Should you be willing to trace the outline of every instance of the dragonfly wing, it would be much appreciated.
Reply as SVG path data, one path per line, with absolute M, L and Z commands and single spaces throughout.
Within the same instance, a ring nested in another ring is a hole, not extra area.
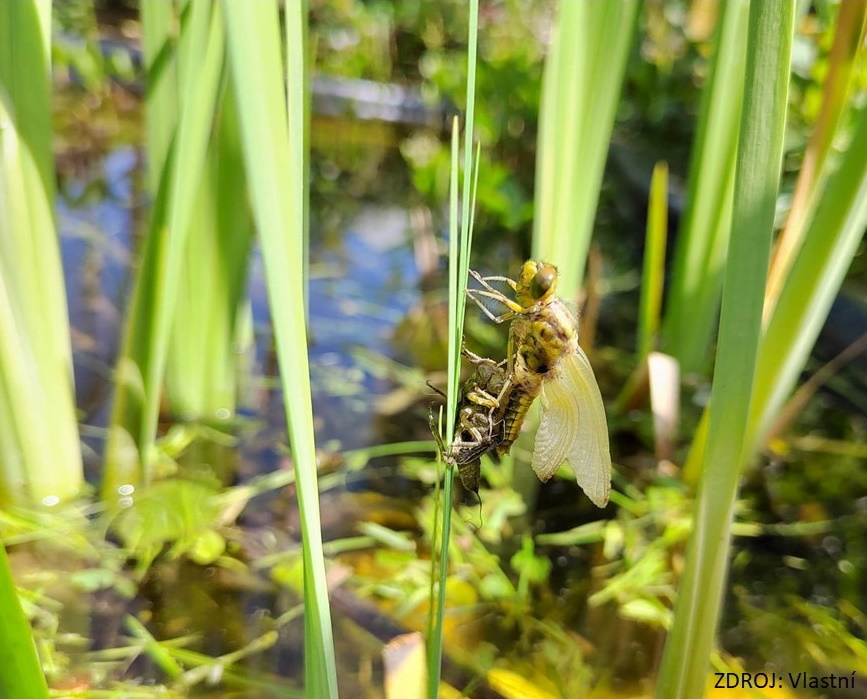
M 540 427 L 536 436 L 532 467 L 542 481 L 547 481 L 564 460 L 568 460 L 579 485 L 596 506 L 605 507 L 609 497 L 611 470 L 607 425 L 602 398 L 588 359 L 579 347 L 576 352 L 564 358 L 557 368 L 556 375 L 543 383 L 542 392 Z
M 532 463 L 532 468 L 542 482 L 547 482 L 567 457 L 569 445 L 578 439 L 578 406 L 573 396 L 557 381 L 549 380 L 543 384 L 541 395 L 540 425 L 536 435 Z

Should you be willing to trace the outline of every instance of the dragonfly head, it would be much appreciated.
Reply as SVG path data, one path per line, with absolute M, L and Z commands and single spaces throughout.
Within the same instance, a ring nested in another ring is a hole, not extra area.
M 525 308 L 532 306 L 546 299 L 555 293 L 558 273 L 556 266 L 546 262 L 529 260 L 523 264 L 516 286 L 516 298 L 518 303 Z

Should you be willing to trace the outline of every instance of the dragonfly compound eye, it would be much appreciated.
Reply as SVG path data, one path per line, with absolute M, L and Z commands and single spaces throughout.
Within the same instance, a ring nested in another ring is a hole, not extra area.
M 556 268 L 548 264 L 543 263 L 539 265 L 536 273 L 533 278 L 530 287 L 530 295 L 535 299 L 540 299 L 552 290 L 556 280 L 557 274 Z

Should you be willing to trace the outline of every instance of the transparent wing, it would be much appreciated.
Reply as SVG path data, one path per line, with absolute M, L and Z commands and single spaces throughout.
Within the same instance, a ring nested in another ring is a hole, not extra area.
M 589 362 L 583 351 L 579 347 L 577 352 L 566 357 L 560 362 L 555 376 L 544 382 L 541 397 L 541 419 L 535 442 L 532 466 L 540 480 L 547 481 L 564 461 L 568 461 L 580 486 L 596 506 L 605 507 L 609 497 L 611 470 L 607 424 L 601 395 Z

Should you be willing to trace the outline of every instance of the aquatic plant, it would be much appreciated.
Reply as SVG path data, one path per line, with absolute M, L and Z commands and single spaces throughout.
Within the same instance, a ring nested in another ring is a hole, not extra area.
M 52 147 L 50 62 L 50 4 L 42 2 L 5 3 L 0 10 L 0 120 L 0 288 L 0 464 L 0 506 L 42 504 L 51 506 L 79 495 L 83 485 L 83 473 L 74 402 L 69 324 L 54 209 L 55 175 Z

